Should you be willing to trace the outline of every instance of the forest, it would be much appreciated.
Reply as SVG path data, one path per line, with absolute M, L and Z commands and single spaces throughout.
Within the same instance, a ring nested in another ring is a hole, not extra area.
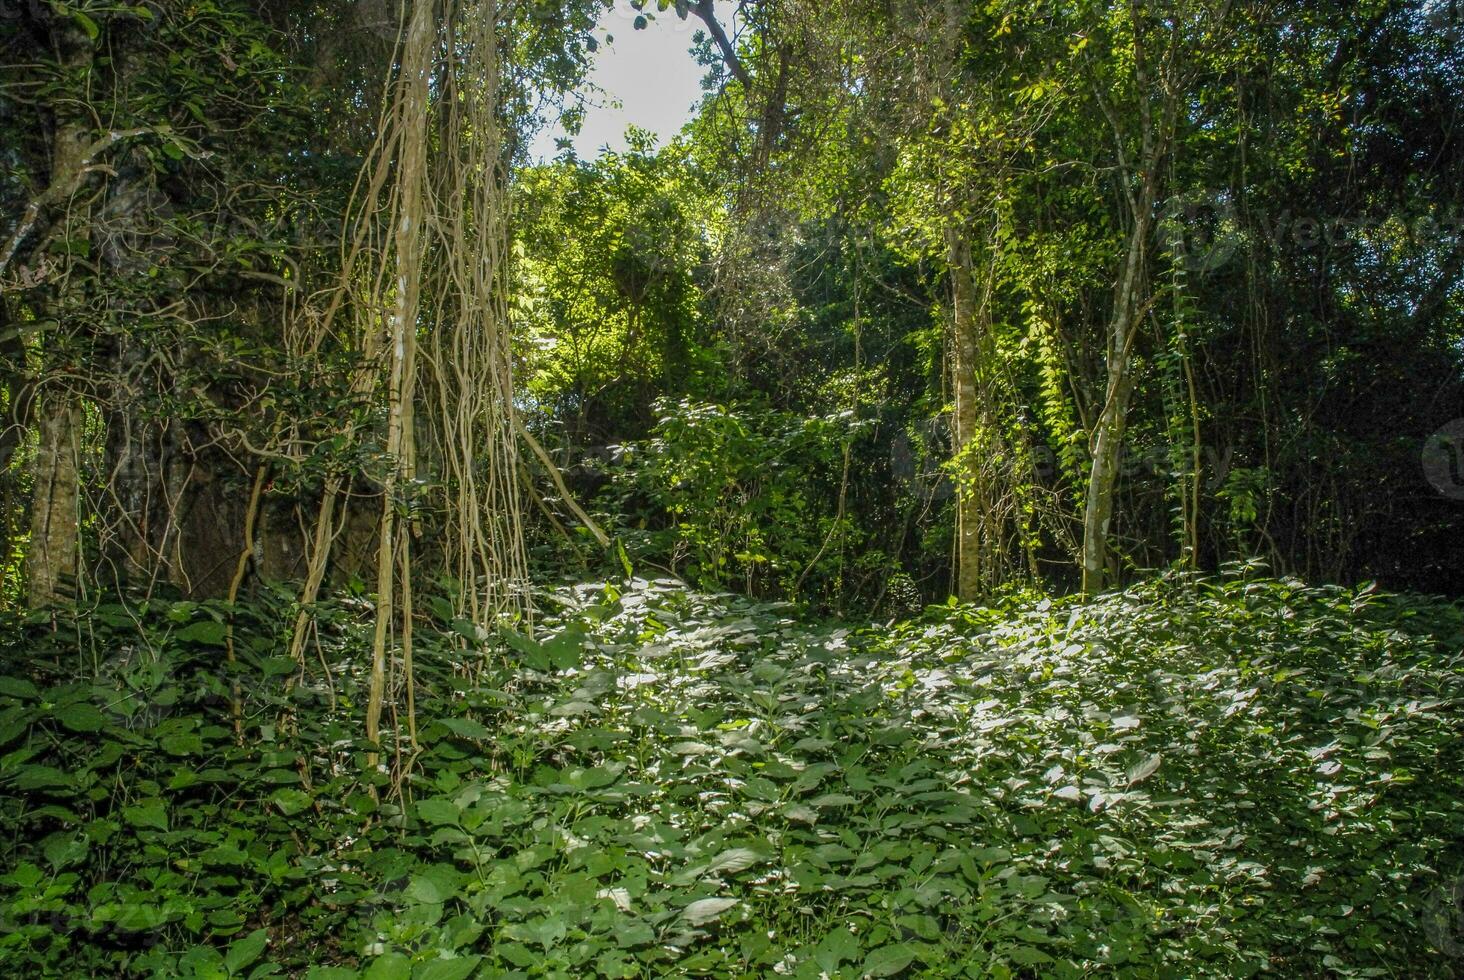
M 1464 8 L 1442 0 L 0 0 L 0 966 L 13 976 L 465 980 L 469 978 L 1464 977 Z M 591 74 L 620 38 L 671 26 L 703 79 L 694 110 L 669 139 L 642 128 L 593 153 L 573 141 L 602 99 Z

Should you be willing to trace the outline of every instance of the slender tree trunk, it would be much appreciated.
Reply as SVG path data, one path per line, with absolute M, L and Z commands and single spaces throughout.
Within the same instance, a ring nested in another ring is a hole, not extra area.
M 43 399 L 37 420 L 38 446 L 33 473 L 30 545 L 26 562 L 28 602 L 34 608 L 52 604 L 65 595 L 65 582 L 75 579 L 78 571 L 79 540 L 78 531 L 79 452 L 82 412 L 79 400 L 71 392 L 58 390 Z
M 1133 345 L 1142 317 L 1142 300 L 1146 291 L 1147 245 L 1152 228 L 1152 206 L 1155 192 L 1152 180 L 1146 180 L 1134 216 L 1127 254 L 1116 292 L 1107 341 L 1107 375 L 1104 402 L 1095 423 L 1091 444 L 1092 464 L 1085 500 L 1082 557 L 1082 588 L 1085 593 L 1096 593 L 1111 583 L 1109 540 L 1127 416 L 1135 381 L 1132 361 Z
M 24 403 L 28 396 L 24 366 L 25 350 L 17 329 L 12 328 L 4 298 L 0 296 L 0 382 L 5 392 L 5 409 L 0 415 L 0 583 L 13 572 L 12 562 L 20 536 L 16 517 L 18 509 L 17 468 L 12 465 L 16 452 L 23 443 L 25 411 Z
M 409 572 L 397 576 L 399 562 L 409 570 L 410 538 L 401 532 L 397 513 L 399 488 L 410 484 L 413 474 L 412 406 L 419 307 L 419 279 L 424 237 L 422 226 L 426 212 L 429 77 L 434 36 L 434 4 L 419 0 L 412 7 L 399 82 L 401 104 L 397 121 L 400 152 L 396 162 L 399 200 L 395 214 L 394 248 L 396 283 L 390 326 L 390 375 L 388 385 L 388 426 L 386 450 L 391 462 L 382 490 L 382 515 L 378 538 L 376 616 L 366 712 L 366 738 L 374 747 L 367 755 L 370 768 L 376 766 L 386 682 L 386 673 L 396 598 L 402 597 L 402 617 L 411 616 Z M 401 633 L 404 657 L 410 658 L 410 624 L 403 621 Z
M 1148 307 L 1151 289 L 1148 248 L 1155 226 L 1160 179 L 1175 134 L 1180 106 L 1180 89 L 1175 63 L 1177 36 L 1171 36 L 1155 76 L 1147 47 L 1152 20 L 1149 9 L 1134 0 L 1128 7 L 1134 33 L 1133 62 L 1134 79 L 1140 94 L 1137 107 L 1139 152 L 1133 160 L 1126 159 L 1124 130 L 1117 113 L 1095 85 L 1098 103 L 1113 129 L 1120 171 L 1125 177 L 1124 192 L 1131 222 L 1128 246 L 1116 288 L 1107 341 L 1107 381 L 1103 404 L 1094 424 L 1091 444 L 1092 464 L 1084 508 L 1082 559 L 1082 589 L 1087 594 L 1096 593 L 1113 582 L 1110 535 L 1126 420 L 1134 388 L 1133 345 Z M 1158 100 L 1151 95 L 1157 85 Z M 1136 179 L 1137 187 L 1127 182 Z
M 980 325 L 977 313 L 977 294 L 970 247 L 957 228 L 946 229 L 947 259 L 952 285 L 952 348 L 951 367 L 954 397 L 953 424 L 953 455 L 959 465 L 957 476 L 956 595 L 964 602 L 979 598 L 983 576 L 982 557 L 983 512 L 982 488 L 978 486 L 979 470 L 969 455 L 980 424 L 979 393 L 977 379 Z
M 1093 461 L 1087 490 L 1084 513 L 1082 588 L 1085 593 L 1099 592 L 1110 583 L 1108 537 L 1110 531 L 1129 399 L 1132 392 L 1133 380 L 1128 363 L 1110 369 L 1108 379 L 1109 401 L 1100 415 L 1093 440 Z

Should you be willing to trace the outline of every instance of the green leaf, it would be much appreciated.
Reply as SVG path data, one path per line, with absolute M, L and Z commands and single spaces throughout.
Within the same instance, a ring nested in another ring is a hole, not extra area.
M 151 828 L 163 831 L 168 831 L 167 813 L 164 803 L 160 800 L 145 800 L 135 805 L 124 807 L 122 813 L 125 820 L 131 825 L 142 828 Z
M 387 952 L 375 958 L 364 972 L 362 980 L 411 980 L 412 970 L 411 960 L 404 954 L 397 952 Z
M 13 885 L 22 890 L 34 889 L 46 880 L 46 875 L 36 865 L 29 863 L 22 863 L 13 871 L 8 874 L 0 875 L 0 882 Z
M 733 848 L 718 855 L 706 869 L 706 874 L 736 874 L 749 868 L 763 860 L 763 856 L 748 848 Z
M 267 945 L 267 930 L 259 929 L 232 943 L 224 954 L 224 962 L 231 975 L 236 975 L 259 958 Z
M 579 666 L 583 659 L 584 649 L 584 637 L 574 633 L 565 633 L 547 640 L 541 646 L 555 670 L 568 670 Z
M 521 662 L 530 669 L 543 672 L 550 670 L 550 660 L 539 644 L 533 638 L 513 630 L 505 629 L 502 633 L 502 637 L 507 644 L 521 655 Z
M 73 786 L 74 779 L 71 775 L 53 767 L 37 765 L 26 765 L 19 769 L 16 776 L 16 787 L 22 790 L 48 789 Z
M 416 808 L 419 819 L 431 825 L 437 826 L 457 824 L 461 816 L 462 810 L 450 800 L 443 798 L 429 798 L 416 802 Z
M 0 676 L 0 694 L 24 700 L 35 700 L 39 698 L 39 692 L 33 683 L 26 679 L 9 676 Z
M 413 980 L 465 980 L 482 959 L 478 954 L 453 958 L 437 958 L 418 965 L 413 974 Z
M 173 639 L 180 642 L 194 643 L 206 646 L 224 646 L 227 634 L 227 628 L 225 624 L 209 619 L 199 619 L 177 630 L 173 635 Z
M 43 852 L 53 868 L 59 871 L 70 865 L 77 863 L 87 856 L 90 850 L 90 841 L 86 838 L 66 838 L 58 835 L 47 842 L 43 848 Z
M 98 39 L 100 31 L 98 24 L 92 18 L 82 11 L 76 10 L 71 10 L 70 15 L 84 31 L 90 40 L 94 41 Z
M 632 902 L 628 889 L 621 887 L 599 889 L 596 894 L 596 899 L 609 899 L 619 911 L 628 913 L 632 911 Z
M 1011 961 L 1023 966 L 1032 966 L 1054 962 L 1051 956 L 1040 950 L 1030 946 L 1020 946 L 1011 950 L 1007 955 Z
M 716 920 L 724 913 L 738 904 L 738 900 L 733 898 L 709 898 L 692 902 L 683 910 L 682 915 L 693 926 L 700 926 Z
M 263 658 L 260 662 L 261 673 L 264 677 L 287 676 L 296 672 L 299 668 L 299 663 L 291 657 L 273 656 Z
M 270 796 L 270 801 L 286 816 L 292 816 L 303 811 L 312 805 L 313 799 L 309 794 L 301 790 L 290 787 L 283 787 L 274 791 Z
M 815 954 L 815 958 L 824 971 L 831 975 L 836 972 L 841 963 L 854 961 L 860 953 L 860 944 L 858 939 L 846 926 L 832 930 L 826 935 Z
M 843 793 L 831 793 L 822 795 L 809 801 L 809 805 L 816 807 L 838 807 L 856 804 L 858 800 L 854 797 Z
M 452 717 L 440 719 L 440 723 L 454 734 L 464 738 L 479 740 L 488 740 L 492 738 L 493 732 L 481 723 L 467 718 Z
M 473 644 L 482 644 L 489 636 L 480 625 L 469 620 L 458 617 L 451 617 L 449 612 L 449 619 L 452 629 L 459 635 Z
M 597 713 L 598 709 L 594 704 L 581 700 L 573 700 L 557 705 L 550 709 L 549 714 L 554 717 L 574 717 Z
M 1154 774 L 1159 769 L 1162 759 L 1161 753 L 1154 753 L 1128 767 L 1126 771 L 1127 785 L 1134 785 L 1144 781 Z
M 780 812 L 786 819 L 811 825 L 817 823 L 819 819 L 817 812 L 807 805 L 794 803 L 783 807 Z
M 443 865 L 438 865 L 427 869 L 421 873 L 412 877 L 404 893 L 406 897 L 413 901 L 428 904 L 442 904 L 458 894 L 461 880 L 460 874 L 453 868 Z
M 640 920 L 631 920 L 618 926 L 615 932 L 615 941 L 618 946 L 625 949 L 631 949 L 650 945 L 656 941 L 656 932 L 649 924 Z
M 866 959 L 862 968 L 865 975 L 875 977 L 885 977 L 897 975 L 907 968 L 915 959 L 917 952 L 916 947 L 906 943 L 885 945 L 873 951 Z
M 196 734 L 166 735 L 159 740 L 159 745 L 167 753 L 180 757 L 185 756 L 203 754 L 204 744 L 202 737 Z
M 106 718 L 96 706 L 85 702 L 77 702 L 59 707 L 54 713 L 56 718 L 65 727 L 73 732 L 90 733 L 101 731 L 106 726 Z

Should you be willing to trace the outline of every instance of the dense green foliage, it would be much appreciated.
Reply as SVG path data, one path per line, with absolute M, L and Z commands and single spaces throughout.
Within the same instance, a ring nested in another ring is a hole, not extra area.
M 0 822 L 0 965 L 16 975 L 461 980 L 471 977 L 1452 976 L 1464 959 L 1464 607 L 1464 544 L 1464 24 L 1445 0 L 1187 0 L 1034 4 L 1008 0 L 631 0 L 631 25 L 690 18 L 704 96 L 676 137 L 631 130 L 624 151 L 534 158 L 531 141 L 553 120 L 580 125 L 612 0 L 0 0 Z
M 530 161 L 527 141 L 550 117 L 581 118 L 579 84 L 603 38 L 603 0 L 499 5 L 504 178 L 514 205 L 502 285 L 512 312 L 519 405 L 535 434 L 576 472 L 570 486 L 607 524 L 658 529 L 683 523 L 670 500 L 615 492 L 595 504 L 614 448 L 657 440 L 658 402 L 720 405 L 756 432 L 774 412 L 796 421 L 850 415 L 861 437 L 842 440 L 837 477 L 810 480 L 806 519 L 761 529 L 762 545 L 723 539 L 712 550 L 762 556 L 782 573 L 749 575 L 736 561 L 695 571 L 700 581 L 831 610 L 884 610 L 890 574 L 926 601 L 991 595 L 1010 582 L 1061 588 L 1077 584 L 1098 431 L 1106 408 L 1122 402 L 1104 584 L 1118 584 L 1171 565 L 1210 570 L 1260 554 L 1276 570 L 1308 579 L 1458 593 L 1459 487 L 1431 485 L 1423 463 L 1430 436 L 1464 415 L 1462 63 L 1457 10 L 1433 0 L 1260 4 L 1184 0 L 1170 12 L 1088 1 L 1051 9 L 1001 2 L 901 6 L 859 1 L 743 0 L 729 49 L 693 35 L 707 72 L 707 96 L 681 135 L 662 148 L 639 132 L 624 153 Z M 387 0 L 118 4 L 12 3 L 0 18 L 0 415 L 0 547 L 5 594 L 25 591 L 56 446 L 74 444 L 74 540 L 61 540 L 59 579 L 147 589 L 163 581 L 199 598 L 223 594 L 254 475 L 268 470 L 249 585 L 302 578 L 311 544 L 299 521 L 336 485 L 369 499 L 388 470 L 386 395 L 360 378 L 378 367 L 372 338 L 342 327 L 341 264 L 363 236 L 361 165 L 378 139 L 400 10 Z M 961 496 L 978 497 L 983 573 L 963 586 L 956 561 Z M 369 519 L 350 526 L 331 561 L 335 584 L 362 573 Z M 628 542 L 642 561 L 681 569 L 683 540 L 663 535 Z M 706 5 L 643 2 L 640 25 Z M 426 345 L 449 309 L 430 299 L 417 329 Z M 453 479 L 422 446 L 414 463 L 433 486 Z M 978 406 L 965 431 L 954 403 L 974 375 Z M 961 363 L 958 335 L 972 340 L 977 363 Z M 1113 322 L 1131 320 L 1125 344 L 1112 344 Z M 957 310 L 963 283 L 981 302 Z
M 267 603 L 237 611 L 239 669 L 219 669 L 229 617 L 221 607 L 180 602 L 105 606 L 55 632 L 35 623 L 8 623 L 0 695 L 0 811 L 7 827 L 0 889 L 0 958 L 24 975 L 403 977 L 760 976 L 1079 976 L 1096 969 L 1131 975 L 1446 976 L 1451 887 L 1464 871 L 1464 748 L 1458 740 L 1464 616 L 1456 606 L 1367 590 L 1317 589 L 1240 574 L 1221 580 L 1171 578 L 1089 602 L 1020 596 L 992 608 L 938 607 L 895 629 L 800 625 L 788 607 L 696 593 L 669 581 L 570 586 L 542 597 L 550 614 L 538 636 L 479 637 L 467 623 L 419 651 L 420 741 L 401 800 L 378 799 L 387 776 L 361 772 L 355 723 L 364 610 L 342 603 L 323 618 L 325 673 L 300 683 L 282 652 L 280 619 Z M 247 678 L 239 742 L 229 715 L 228 686 Z
M 758 41 L 740 49 L 753 90 L 729 82 L 671 146 L 587 162 L 568 157 L 525 170 L 525 240 L 535 289 L 577 304 L 562 314 L 539 308 L 560 346 L 525 361 L 541 403 L 561 405 L 541 426 L 569 459 L 650 437 L 657 397 L 717 403 L 755 418 L 768 408 L 814 418 L 851 410 L 870 427 L 841 486 L 852 519 L 930 601 L 958 591 L 950 563 L 930 556 L 952 546 L 957 485 L 980 484 L 996 503 L 982 530 L 1007 580 L 1073 584 L 1097 419 L 1109 402 L 1110 326 L 1145 180 L 1154 198 L 1141 214 L 1140 324 L 1124 346 L 1132 375 L 1109 542 L 1118 581 L 1174 564 L 1212 569 L 1257 555 L 1312 582 L 1378 579 L 1393 587 L 1458 593 L 1458 500 L 1428 483 L 1421 458 L 1429 435 L 1464 414 L 1460 295 L 1464 272 L 1459 25 L 1436 3 L 1175 4 L 1172 17 L 1142 6 L 1085 3 L 1036 10 L 1010 3 L 905 6 L 847 1 L 829 9 L 786 2 L 744 5 Z M 963 255 L 981 300 L 976 316 L 986 361 L 979 451 L 953 461 L 954 293 Z M 784 596 L 832 607 L 876 604 L 881 590 L 850 580 Z M 663 291 L 626 294 L 625 244 Z M 947 467 L 951 482 L 935 488 L 891 478 L 891 460 L 908 472 Z M 585 358 L 585 323 L 603 355 L 570 372 L 566 358 Z M 745 590 L 748 578 L 729 565 L 720 583 Z M 644 557 L 669 567 L 673 552 L 651 550 Z M 654 174 L 661 198 L 639 189 Z M 666 510 L 634 517 L 668 522 Z M 573 187 L 556 200 L 542 188 Z
M 843 550 L 850 545 L 850 529 L 843 515 L 825 512 L 825 504 L 837 499 L 842 447 L 856 437 L 855 425 L 846 417 L 805 417 L 769 411 L 733 411 L 723 406 L 686 403 L 657 405 L 663 412 L 647 442 L 623 449 L 612 488 L 601 496 L 615 499 L 617 513 L 667 515 L 664 529 L 624 529 L 621 538 L 640 551 L 671 556 L 668 570 L 708 589 L 730 580 L 749 595 L 787 595 L 816 590 L 831 576 L 842 574 Z M 841 546 L 824 570 L 816 567 L 836 538 Z M 875 551 L 865 556 L 882 573 L 888 559 Z M 862 545 L 865 536 L 856 534 L 853 544 Z

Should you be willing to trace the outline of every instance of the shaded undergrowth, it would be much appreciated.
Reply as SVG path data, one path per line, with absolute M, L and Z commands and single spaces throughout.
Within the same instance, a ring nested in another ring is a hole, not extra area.
M 29 974 L 321 977 L 966 976 L 1188 975 L 1447 976 L 1464 946 L 1454 900 L 1464 865 L 1464 748 L 1461 744 L 1464 614 L 1446 602 L 1246 578 L 1162 579 L 1088 602 L 1023 596 L 992 608 L 944 607 L 897 626 L 801 622 L 790 608 L 692 592 L 674 581 L 579 585 L 553 592 L 535 639 L 444 622 L 418 652 L 418 743 L 387 752 L 389 766 L 363 780 L 359 725 L 366 608 L 343 600 L 320 610 L 321 657 L 302 674 L 281 654 L 288 609 L 261 602 L 236 611 L 237 665 L 224 663 L 225 609 L 185 602 L 103 606 L 59 630 L 11 623 L 0 688 L 0 814 L 4 820 L 0 961 Z M 241 746 L 229 708 L 234 686 L 242 691 Z

